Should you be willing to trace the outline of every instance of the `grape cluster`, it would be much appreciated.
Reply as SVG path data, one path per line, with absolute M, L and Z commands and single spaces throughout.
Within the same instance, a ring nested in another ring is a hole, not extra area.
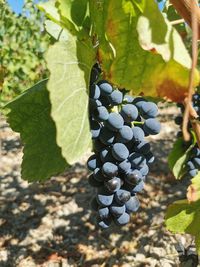
M 92 202 L 92 207 L 97 213 L 97 222 L 100 227 L 104 229 L 109 227 L 113 221 L 116 225 L 124 225 L 128 223 L 130 219 L 130 213 L 138 210 L 140 204 L 136 194 L 143 189 L 146 176 L 149 171 L 149 165 L 154 161 L 154 157 L 150 150 L 150 146 L 149 142 L 145 140 L 146 136 L 158 134 L 160 131 L 160 124 L 156 119 L 158 112 L 157 104 L 148 101 L 141 97 L 134 98 L 112 87 L 107 81 L 103 80 L 96 82 L 100 73 L 100 69 L 97 64 L 92 69 L 89 100 L 89 106 L 90 122 L 94 154 L 87 160 L 88 169 L 93 172 L 89 177 L 89 181 L 90 185 L 96 188 L 96 194 Z
M 191 151 L 186 163 L 185 164 L 185 168 L 187 172 L 187 174 L 190 178 L 195 177 L 200 169 L 200 150 L 196 144 L 192 150 Z M 196 93 L 195 93 L 192 98 L 192 105 L 195 110 L 196 111 L 198 116 L 200 116 L 200 94 Z M 175 123 L 181 127 L 182 129 L 183 118 L 183 117 L 184 116 L 180 115 L 175 118 Z M 184 112 L 184 105 L 182 104 L 178 104 L 178 107 L 180 108 L 182 115 Z M 186 149 L 191 145 L 192 141 L 192 135 L 191 137 L 191 142 L 184 144 L 186 145 Z M 188 126 L 188 131 L 191 131 L 192 127 L 191 123 L 189 121 Z M 182 133 L 180 130 L 178 133 L 178 137 L 182 137 Z
M 195 147 L 192 149 L 189 160 L 186 162 L 186 166 L 188 173 L 189 177 L 195 177 L 200 169 L 200 150 L 197 146 L 196 144 Z

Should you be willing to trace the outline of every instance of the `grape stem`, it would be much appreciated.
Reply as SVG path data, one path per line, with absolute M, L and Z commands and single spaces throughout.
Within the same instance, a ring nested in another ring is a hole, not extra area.
M 131 123 L 133 127 L 135 125 L 140 125 L 144 124 L 144 122 L 134 121 Z
M 200 125 L 198 119 L 198 115 L 197 113 L 191 104 L 190 102 L 189 106 L 190 122 L 191 120 L 192 127 L 195 133 L 198 146 L 200 149 Z

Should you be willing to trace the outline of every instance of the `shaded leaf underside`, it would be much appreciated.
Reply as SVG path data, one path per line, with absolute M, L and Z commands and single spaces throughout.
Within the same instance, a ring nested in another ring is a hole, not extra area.
M 24 153 L 22 165 L 22 178 L 31 181 L 40 181 L 51 177 L 51 176 L 59 173 L 69 166 L 61 154 L 61 150 L 56 143 L 56 127 L 50 115 L 51 107 L 49 100 L 49 95 L 46 86 L 47 80 L 44 80 L 34 86 L 26 91 L 19 97 L 15 100 L 6 106 L 11 110 L 8 114 L 8 121 L 11 127 L 14 131 L 19 132 L 24 146 L 23 153 Z

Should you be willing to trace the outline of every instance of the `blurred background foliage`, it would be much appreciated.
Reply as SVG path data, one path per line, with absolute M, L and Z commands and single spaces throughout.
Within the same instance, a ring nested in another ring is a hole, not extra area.
M 4 0 L 0 0 L 0 77 L 0 107 L 1 107 L 22 92 L 40 80 L 47 77 L 48 73 L 44 58 L 44 54 L 48 47 L 51 41 L 51 39 L 45 31 L 43 27 L 44 19 L 45 19 L 43 13 L 36 8 L 36 0 L 25 0 L 22 12 L 19 14 L 14 13 L 7 2 Z M 160 10 L 163 12 L 164 16 L 168 18 L 181 35 L 184 42 L 189 51 L 191 51 L 191 31 L 180 17 L 168 0 L 157 0 Z
M 47 77 L 48 74 L 44 58 L 44 54 L 48 47 L 50 42 L 50 38 L 47 33 L 45 33 L 43 26 L 44 18 L 43 14 L 37 9 L 33 0 L 28 0 L 24 1 L 24 5 L 21 14 L 18 15 L 12 11 L 10 7 L 6 1 L 0 0 L 0 77 L 0 108 L 7 102 L 11 100 L 19 94 L 40 80 Z

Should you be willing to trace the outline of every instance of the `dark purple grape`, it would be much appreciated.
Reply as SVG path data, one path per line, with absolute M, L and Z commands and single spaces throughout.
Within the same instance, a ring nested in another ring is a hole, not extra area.
M 115 143 L 112 148 L 112 154 L 115 159 L 119 161 L 122 161 L 128 158 L 129 154 L 129 151 L 125 145 L 121 143 Z
M 136 196 L 132 196 L 125 204 L 127 214 L 128 213 L 135 212 L 139 209 L 140 205 L 140 203 L 137 197 Z
M 118 168 L 117 165 L 113 164 L 115 163 L 109 162 L 105 162 L 107 163 L 104 163 L 102 167 L 102 171 L 104 175 L 111 178 L 117 176 L 118 172 Z
M 130 221 L 130 215 L 129 214 L 125 212 L 126 213 L 124 213 L 119 217 L 115 219 L 115 223 L 120 226 L 125 225 Z
M 112 204 L 109 209 L 113 216 L 118 217 L 125 213 L 125 207 L 124 203 L 123 205 L 120 205 L 116 203 L 112 203 Z
M 156 119 L 152 118 L 148 119 L 144 122 L 143 128 L 145 132 L 146 133 L 150 135 L 155 135 L 159 133 L 161 129 L 161 125 L 160 124 Z
M 131 184 L 136 185 L 140 182 L 142 181 L 142 177 L 143 177 L 140 171 L 136 169 L 134 170 L 130 170 L 126 175 L 126 181 Z
M 112 131 L 118 131 L 123 127 L 124 121 L 121 115 L 117 113 L 113 113 L 115 112 L 111 113 L 110 113 L 106 122 L 106 126 Z
M 111 85 L 106 81 L 102 81 L 98 82 L 98 85 L 100 89 L 102 95 L 110 95 L 111 94 L 113 89 Z
M 129 191 L 122 189 L 121 189 L 116 192 L 115 193 L 115 199 L 118 204 L 122 205 L 129 200 L 131 196 Z
M 122 116 L 124 120 L 124 121 L 129 122 L 135 121 L 137 119 L 138 115 L 138 109 L 132 104 L 127 104 L 123 106 L 120 113 Z
M 105 187 L 111 192 L 113 193 L 120 189 L 122 182 L 120 178 L 116 177 L 113 178 L 105 182 L 104 183 Z

